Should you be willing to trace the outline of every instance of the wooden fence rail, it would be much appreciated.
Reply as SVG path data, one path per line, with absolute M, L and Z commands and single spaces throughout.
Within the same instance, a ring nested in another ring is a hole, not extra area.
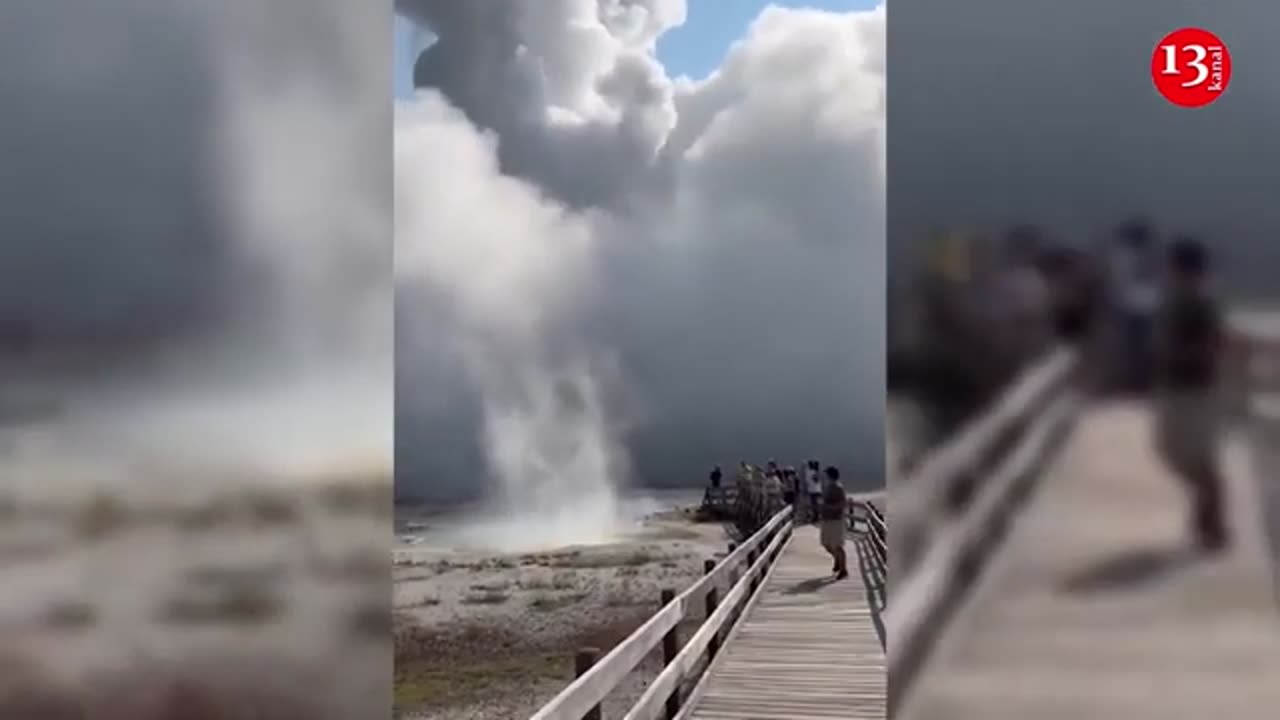
M 990 408 L 918 465 L 917 471 L 894 483 L 892 494 L 895 518 L 892 543 L 900 565 L 891 580 L 894 605 L 886 610 L 886 631 L 889 653 L 890 713 L 910 689 L 917 670 L 935 638 L 1006 531 L 1022 498 L 1027 495 L 1047 456 L 1071 424 L 1083 399 L 1073 380 L 1080 360 L 1075 350 L 1059 348 L 1025 371 Z M 1267 370 L 1271 370 L 1270 388 L 1280 380 L 1280 326 L 1273 322 L 1270 336 L 1257 327 L 1271 322 L 1275 314 L 1261 313 L 1257 320 L 1235 311 L 1231 318 L 1232 330 L 1242 344 L 1229 357 L 1224 373 L 1228 391 L 1237 391 L 1241 402 L 1255 417 L 1261 413 Z M 1272 393 L 1275 417 L 1280 417 L 1280 404 Z
M 879 563 L 881 571 L 887 569 L 888 555 L 888 543 L 887 524 L 883 514 L 873 503 L 851 499 L 849 516 L 850 528 L 856 534 L 866 538 L 869 543 L 874 560 Z
M 789 537 L 792 529 L 792 509 L 788 507 L 773 516 L 766 524 L 718 563 L 708 566 L 706 574 L 682 593 L 669 597 L 660 610 L 639 628 L 596 662 L 590 652 L 580 653 L 577 664 L 579 677 L 533 716 L 530 720 L 600 720 L 600 703 L 651 653 L 662 645 L 664 652 L 664 669 L 625 717 L 629 720 L 663 717 L 674 718 L 680 707 L 679 689 L 697 670 L 703 657 L 714 654 L 724 633 L 736 619 L 740 607 L 758 588 L 763 578 Z M 694 616 L 700 606 L 705 611 L 705 619 L 681 650 L 675 633 L 682 621 Z M 730 587 L 723 597 L 719 597 L 719 589 L 726 578 Z
M 890 583 L 894 602 L 886 610 L 886 636 L 889 649 L 890 711 L 910 686 L 915 672 L 935 637 L 1011 519 L 1012 513 L 1046 456 L 1074 416 L 1079 402 L 1070 382 L 1077 363 L 1075 352 L 1062 348 L 1029 369 L 988 412 L 921 463 L 919 472 L 893 490 L 895 530 L 908 521 L 918 533 L 909 566 Z M 963 504 L 955 503 L 957 485 L 967 485 Z M 895 557 L 899 557 L 899 539 L 894 539 Z

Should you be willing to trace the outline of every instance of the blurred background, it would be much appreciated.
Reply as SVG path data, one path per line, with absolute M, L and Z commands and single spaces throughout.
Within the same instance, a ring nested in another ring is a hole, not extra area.
M 1274 372 L 1280 291 L 1268 269 L 1276 266 L 1280 212 L 1267 194 L 1280 180 L 1267 129 L 1280 119 L 1280 97 L 1257 69 L 1276 62 L 1257 13 L 1248 3 L 1140 2 L 1121 6 L 984 0 L 949 5 L 897 0 L 889 27 L 889 369 L 893 572 L 890 688 L 898 716 L 907 718 L 1030 717 L 1268 717 L 1277 703 L 1270 680 L 1280 667 L 1274 584 L 1280 511 L 1274 486 Z M 1150 60 L 1161 37 L 1186 25 L 1204 27 L 1225 41 L 1235 66 L 1230 86 L 1216 103 L 1195 111 L 1173 107 L 1151 85 Z M 1190 242 L 1202 247 L 1207 269 L 1195 290 L 1171 261 L 1174 247 Z M 1210 369 L 1192 391 L 1178 380 L 1188 353 Z M 1224 548 L 1214 541 L 1207 516 L 1223 517 L 1231 539 Z M 1221 342 L 1209 341 L 1208 309 L 1221 315 Z
M 143 0 L 8 4 L 0 12 L 6 39 L 0 47 L 0 301 L 0 653 L 0 718 L 389 717 L 389 560 L 392 420 L 390 87 L 390 7 L 289 0 L 195 5 Z

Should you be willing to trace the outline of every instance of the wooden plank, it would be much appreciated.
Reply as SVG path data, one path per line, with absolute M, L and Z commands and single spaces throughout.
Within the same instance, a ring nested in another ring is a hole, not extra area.
M 770 566 L 769 560 L 791 537 L 790 524 L 784 524 L 758 559 L 730 590 L 712 616 L 707 618 L 671 663 L 660 673 L 640 699 L 626 715 L 624 720 L 651 720 L 658 717 L 665 708 L 666 699 L 689 678 L 701 661 L 712 639 L 723 630 L 729 619 L 746 596 L 750 587 L 751 579 L 765 572 Z
M 980 489 L 968 513 L 941 527 L 935 534 L 935 540 L 914 572 L 894 588 L 892 604 L 885 615 L 888 644 L 896 649 L 890 660 L 890 673 L 894 678 L 893 695 L 906 691 L 914 680 L 922 654 L 960 595 L 967 570 L 975 560 L 984 556 L 991 544 L 997 540 L 1022 486 L 1031 480 L 1047 450 L 1077 410 L 1078 398 L 1069 393 L 1062 396 L 1040 417 L 1036 418 L 1023 443 L 1016 447 Z
M 849 720 L 885 717 L 885 658 L 863 583 L 857 576 L 831 583 L 830 556 L 820 547 L 816 527 L 797 528 L 756 599 L 734 631 L 690 701 L 691 705 L 683 717 L 693 720 L 794 720 L 838 718 Z
M 1136 402 L 1091 407 L 970 597 L 948 629 L 896 716 L 909 720 L 1012 720 L 1022 718 L 1124 720 L 1270 720 L 1280 705 L 1280 624 L 1274 594 L 1271 558 L 1263 530 L 1258 486 L 1242 436 L 1229 434 L 1223 460 L 1235 543 L 1223 556 L 1209 559 L 1187 553 L 1186 502 L 1180 483 L 1166 472 L 1151 449 L 1148 411 Z
M 530 720 L 579 720 L 589 711 L 600 703 L 662 640 L 664 636 L 682 620 L 721 576 L 742 564 L 750 554 L 756 550 L 767 536 L 785 525 L 791 519 L 791 507 L 779 512 L 763 527 L 717 565 L 716 569 L 706 574 L 664 607 L 534 715 Z
M 1078 364 L 1078 355 L 1069 348 L 1057 348 L 1028 369 L 1011 384 L 988 410 L 970 422 L 939 448 L 929 453 L 909 477 L 894 479 L 891 500 L 894 519 L 887 544 L 894 549 L 895 571 L 891 584 L 896 588 L 904 577 L 917 571 L 917 567 L 937 540 L 933 537 L 935 530 L 955 516 L 955 491 L 970 480 L 985 475 L 984 462 L 1004 438 L 1026 426 L 1068 383 Z

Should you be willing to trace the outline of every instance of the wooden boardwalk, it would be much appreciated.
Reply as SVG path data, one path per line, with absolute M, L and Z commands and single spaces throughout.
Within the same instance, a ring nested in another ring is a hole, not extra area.
M 1149 415 L 1140 404 L 1122 403 L 1088 407 L 955 618 L 948 624 L 895 716 L 908 720 L 1144 720 L 1267 720 L 1280 717 L 1280 635 L 1273 570 L 1261 518 L 1261 496 L 1250 453 L 1242 433 L 1228 435 L 1224 455 L 1235 544 L 1229 553 L 1211 560 L 1187 551 L 1186 502 L 1177 481 L 1166 473 L 1150 448 Z
M 797 527 L 762 589 L 734 629 L 680 717 L 692 720 L 813 720 L 835 718 L 843 720 L 882 719 L 886 716 L 885 655 L 869 597 L 868 584 L 857 570 L 858 557 L 853 540 L 848 541 L 851 578 L 831 583 L 831 557 L 820 547 L 815 527 Z

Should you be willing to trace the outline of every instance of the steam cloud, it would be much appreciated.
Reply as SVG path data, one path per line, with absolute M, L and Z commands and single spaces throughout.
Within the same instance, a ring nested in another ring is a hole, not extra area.
M 9 111 L 0 116 L 0 179 L 0 336 L 0 437 L 5 482 L 33 492 L 84 490 L 74 478 L 97 484 L 154 480 L 147 491 L 233 477 L 335 473 L 389 476 L 391 456 L 390 165 L 385 50 L 390 17 L 335 1 L 231 2 L 195 5 L 141 0 L 104 3 L 70 0 L 58 3 L 12 3 L 0 12 L 8 38 L 0 47 L 0 85 Z
M 655 40 L 686 17 L 683 1 L 560 0 L 540 3 L 404 0 L 396 9 L 437 36 L 415 65 L 416 96 L 398 103 L 396 124 L 397 364 L 397 495 L 403 499 L 469 498 L 496 491 L 519 509 L 543 512 L 571 498 L 566 514 L 605 519 L 614 485 L 629 479 L 652 486 L 687 486 L 699 482 L 711 463 L 772 457 L 793 463 L 812 455 L 842 465 L 854 486 L 878 487 L 883 478 L 884 246 L 884 10 L 844 14 L 769 8 L 707 79 L 670 78 L 655 57 Z

